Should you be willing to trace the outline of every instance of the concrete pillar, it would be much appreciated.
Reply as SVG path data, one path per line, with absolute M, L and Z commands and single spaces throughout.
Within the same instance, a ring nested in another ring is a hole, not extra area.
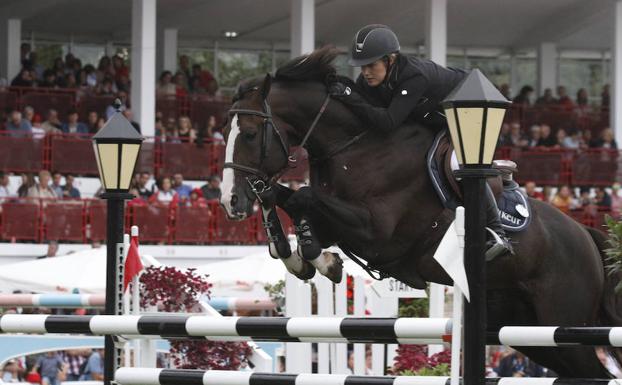
M 611 78 L 612 80 L 610 89 L 611 99 L 610 113 L 611 127 L 614 130 L 616 141 L 622 141 L 622 0 L 616 0 L 613 5 L 614 29 L 614 33 L 611 50 L 612 54 L 611 61 Z
M 178 42 L 178 29 L 168 28 L 163 30 L 163 49 L 162 53 L 163 63 L 163 70 L 167 70 L 172 72 L 174 74 L 177 70 L 177 66 L 178 62 L 177 58 Z
M 14 77 L 18 74 L 21 68 L 21 54 L 20 50 L 21 40 L 21 19 L 2 19 L 0 23 L 0 76 L 6 78 L 9 84 Z
M 538 46 L 537 69 L 537 80 L 538 82 L 536 91 L 538 96 L 543 95 L 545 89 L 550 87 L 554 94 L 557 84 L 558 54 L 556 44 L 549 42 L 543 42 Z
M 291 58 L 312 52 L 315 47 L 315 5 L 314 0 L 291 0 L 290 34 Z
M 427 0 L 426 25 L 426 49 L 427 57 L 438 64 L 444 66 L 446 65 L 447 39 L 447 0 Z
M 133 0 L 132 7 L 132 29 L 131 72 L 131 107 L 133 114 L 133 119 L 139 123 L 144 136 L 155 136 L 155 88 L 156 78 L 155 74 L 156 30 L 156 0 Z

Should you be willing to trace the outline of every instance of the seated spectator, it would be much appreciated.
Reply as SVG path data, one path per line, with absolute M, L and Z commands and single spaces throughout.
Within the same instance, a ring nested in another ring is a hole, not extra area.
M 567 137 L 565 129 L 559 128 L 556 133 L 555 135 L 556 139 L 556 143 L 561 147 L 562 146 L 564 141 Z
M 541 136 L 537 144 L 538 147 L 545 147 L 550 148 L 554 147 L 559 145 L 558 144 L 556 138 L 552 135 L 550 126 L 546 124 L 542 124 L 540 127 L 541 132 Z
M 524 188 L 525 190 L 525 194 L 530 198 L 542 201 L 546 201 L 545 197 L 543 193 L 543 192 L 537 190 L 536 182 L 532 181 L 527 181 L 525 184 Z
M 99 116 L 97 112 L 95 111 L 89 111 L 87 118 L 87 123 L 86 123 L 89 133 L 94 134 L 98 131 L 98 124 Z
M 611 208 L 612 212 L 611 214 L 615 219 L 619 219 L 622 212 L 622 198 L 620 195 L 620 191 L 621 187 L 620 183 L 615 182 L 612 186 L 611 203 Z
M 189 143 L 195 143 L 196 139 L 196 132 L 192 126 L 189 116 L 180 116 L 178 119 L 177 136 L 182 142 Z
M 558 140 L 561 145 L 562 148 L 571 149 L 577 149 L 581 148 L 582 144 L 582 139 L 581 141 L 580 133 L 578 130 L 574 130 L 569 136 L 565 135 L 565 131 L 564 133 L 564 137 L 560 142 L 560 136 L 558 132 Z M 564 130 L 559 130 L 562 131 Z
M 154 194 L 154 184 L 149 187 L 147 186 L 149 181 L 151 177 L 150 173 L 145 172 L 140 174 L 136 186 L 137 190 L 140 197 L 147 200 Z
M 18 197 L 27 197 L 29 189 L 35 185 L 35 179 L 33 174 L 21 174 L 21 184 L 17 191 Z
M 147 202 L 141 197 L 139 192 L 137 188 L 135 187 L 131 187 L 128 192 L 132 195 L 134 196 L 134 198 L 128 201 L 127 204 L 128 207 L 137 206 L 143 206 L 147 205 Z
M 33 119 L 35 114 L 35 111 L 33 107 L 31 106 L 25 106 L 23 112 L 23 118 L 28 121 L 31 125 L 32 126 Z
M 508 100 L 511 100 L 510 91 L 510 87 L 508 83 L 503 83 L 499 88 L 500 93 Z
M 495 370 L 499 377 L 544 377 L 544 369 L 518 351 L 514 351 L 514 352 L 500 360 L 499 366 Z
M 98 131 L 105 126 L 106 122 L 105 118 L 103 117 L 99 117 L 97 123 L 97 131 Z
M 97 85 L 97 73 L 94 66 L 90 64 L 87 64 L 83 69 L 86 79 L 85 81 L 87 86 L 91 88 L 95 88 Z
M 179 199 L 177 192 L 172 189 L 172 185 L 170 177 L 160 177 L 157 182 L 156 185 L 158 189 L 150 198 L 150 202 L 155 203 L 163 203 L 170 204 L 174 206 L 176 205 Z
M 47 120 L 42 123 L 42 129 L 48 134 L 54 134 L 62 132 L 63 123 L 59 120 L 58 112 L 54 109 L 49 109 L 47 116 Z
M 116 93 L 116 98 L 118 98 L 121 102 L 121 110 L 127 108 L 128 104 L 128 96 L 127 92 L 123 91 L 120 91 Z M 108 120 L 113 116 L 116 111 L 115 107 L 111 104 L 107 108 L 105 112 L 105 116 L 106 120 Z
M 188 56 L 186 55 L 181 55 L 180 57 L 179 55 L 178 68 L 178 72 L 182 72 L 188 82 L 187 86 L 191 88 L 190 80 L 191 80 L 192 75 L 190 65 L 190 60 Z
M 575 114 L 579 117 L 585 117 L 592 113 L 592 107 L 588 104 L 589 102 L 587 90 L 584 88 L 580 88 L 577 93 L 577 102 L 574 110 Z
M 206 128 L 208 138 L 213 142 L 217 144 L 224 144 L 224 137 L 220 131 L 216 128 L 216 120 L 215 116 L 211 115 L 210 115 L 208 119 L 207 126 L 207 130 Z
M 212 82 L 215 82 L 215 78 L 209 71 L 203 70 L 199 64 L 194 64 L 192 67 L 192 77 L 198 79 L 199 79 L 199 83 L 200 87 L 206 90 L 210 90 L 210 87 L 214 88 Z M 216 90 L 219 89 L 216 84 Z
M 176 85 L 172 82 L 173 74 L 169 71 L 163 71 L 160 76 L 158 84 L 156 88 L 156 94 L 158 97 L 175 96 L 176 94 Z
M 521 89 L 519 93 L 513 100 L 513 104 L 515 105 L 522 106 L 526 107 L 531 105 L 531 99 L 533 96 L 534 88 L 528 85 L 524 85 Z
M 557 103 L 557 98 L 556 100 L 553 96 L 552 91 L 550 88 L 546 88 L 543 95 L 539 98 L 537 100 L 535 104 L 537 106 L 541 106 L 541 107 L 553 105 Z
M 11 87 L 33 87 L 34 85 L 34 79 L 32 74 L 31 71 L 26 68 L 22 68 L 17 76 L 10 83 Z
M 204 94 L 208 91 L 207 90 L 201 86 L 201 82 L 199 78 L 193 77 L 191 79 L 191 84 L 190 93 L 193 94 Z
M 77 110 L 74 109 L 69 112 L 68 117 L 68 122 L 62 125 L 62 129 L 63 133 L 70 134 L 88 134 L 89 130 L 86 124 L 78 121 L 79 116 Z
M 54 191 L 56 195 L 56 196 L 61 197 L 64 195 L 63 192 L 63 187 L 61 183 L 62 181 L 62 176 L 60 172 L 54 172 L 52 175 L 52 181 L 50 185 L 50 186 Z
M 21 137 L 26 136 L 32 133 L 32 128 L 31 124 L 27 120 L 22 118 L 22 113 L 17 110 L 13 110 L 8 121 L 6 125 L 6 129 L 12 132 L 10 136 L 17 137 Z
M 615 140 L 613 131 L 611 128 L 607 128 L 602 131 L 600 138 L 594 141 L 592 147 L 596 148 L 600 148 L 613 150 L 617 150 L 617 143 Z
M 527 147 L 533 148 L 538 146 L 540 142 L 541 136 L 541 127 L 538 125 L 534 125 L 530 127 L 529 136 L 527 140 Z
M 580 190 L 580 195 L 578 200 L 577 207 L 580 207 L 586 209 L 590 209 L 595 205 L 595 201 L 592 197 L 591 195 L 590 188 L 588 187 L 581 187 Z
M 117 88 L 117 90 L 122 91 L 129 93 L 130 91 L 131 86 L 129 77 L 126 75 L 121 75 L 118 80 L 116 84 Z
M 188 83 L 186 79 L 184 74 L 181 72 L 177 72 L 174 77 L 173 80 L 174 85 L 175 83 L 176 89 L 176 95 L 178 98 L 181 97 L 186 97 L 188 94 L 187 85 Z
M 112 64 L 115 76 L 114 79 L 117 84 L 121 79 L 121 78 L 125 77 L 129 78 L 130 74 L 129 73 L 129 69 L 125 64 L 124 60 L 121 56 L 117 54 L 112 57 Z
M 201 187 L 202 195 L 206 200 L 219 200 L 221 196 L 221 191 L 220 187 L 221 181 L 220 177 L 216 175 L 213 175 L 208 178 L 208 183 Z
M 154 128 L 156 138 L 164 142 L 166 141 L 165 138 L 165 129 L 161 119 L 162 118 L 156 117 Z
M 582 148 L 586 148 L 588 147 L 592 148 L 595 147 L 595 140 L 592 135 L 592 131 L 590 129 L 586 129 L 582 131 L 581 136 Z
M 122 113 L 125 117 L 130 123 L 135 130 L 140 134 L 141 133 L 141 129 L 139 123 L 133 120 L 133 115 L 131 109 L 127 108 L 123 109 Z
M 598 209 L 605 210 L 610 210 L 612 205 L 612 200 L 610 195 L 606 192 L 604 188 L 600 187 L 595 188 L 595 190 L 596 195 L 595 198 L 595 203 L 598 207 Z
M 180 143 L 180 141 L 177 136 L 177 128 L 176 121 L 174 117 L 170 117 L 166 120 L 165 131 L 165 141 L 169 143 Z
M 175 173 L 173 177 L 173 188 L 177 193 L 180 200 L 184 201 L 189 199 L 191 191 L 192 191 L 192 187 L 183 183 L 183 175 L 180 173 Z
M 208 206 L 207 200 L 202 196 L 202 192 L 200 188 L 196 188 L 191 191 L 190 196 L 186 204 L 191 207 L 207 208 Z
M 56 193 L 49 184 L 51 177 L 50 172 L 46 170 L 41 170 L 39 173 L 39 181 L 33 186 L 28 189 L 28 197 L 33 198 L 56 198 L 58 197 Z
M 512 123 L 510 126 L 510 135 L 509 137 L 511 145 L 515 147 L 522 148 L 527 146 L 528 144 L 528 140 L 524 138 L 523 133 L 522 135 L 520 124 L 518 123 Z
M 574 197 L 574 194 L 571 189 L 568 185 L 562 185 L 557 192 L 550 203 L 564 213 L 569 214 L 570 210 L 576 208 L 577 204 Z
M 45 137 L 46 133 L 42 126 L 41 116 L 39 114 L 35 114 L 32 121 L 32 130 L 33 138 L 37 139 L 41 139 Z
M 566 88 L 563 86 L 558 86 L 557 89 L 558 100 L 557 101 L 558 107 L 559 105 L 562 110 L 568 111 L 572 111 L 574 109 L 575 105 L 574 103 L 567 94 Z
M 0 198 L 3 198 L 9 197 L 12 196 L 12 195 L 9 188 L 10 182 L 9 175 L 1 171 L 0 172 Z M 3 201 L 0 199 L 0 203 Z
M 510 128 L 510 124 L 506 123 L 503 123 L 501 127 L 498 143 L 499 148 L 500 147 L 505 147 L 512 146 L 512 142 L 510 136 L 511 129 Z
M 56 77 L 55 72 L 51 69 L 46 69 L 43 74 L 43 80 L 37 84 L 39 85 L 37 86 L 44 88 L 55 88 L 57 87 L 56 82 Z
M 80 191 L 73 185 L 75 180 L 74 176 L 71 174 L 67 174 L 65 178 L 65 184 L 62 188 L 62 194 L 61 196 L 65 198 L 70 198 L 79 199 L 81 196 Z
M 97 94 L 100 96 L 115 96 L 116 92 L 117 92 L 116 88 L 110 78 L 105 78 L 101 83 L 97 90 Z

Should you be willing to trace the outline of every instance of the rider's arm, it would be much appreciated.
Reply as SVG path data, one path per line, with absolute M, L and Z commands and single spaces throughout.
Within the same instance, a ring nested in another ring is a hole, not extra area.
M 378 107 L 369 104 L 360 94 L 353 92 L 348 96 L 339 99 L 349 106 L 352 111 L 369 123 L 372 127 L 385 132 L 391 132 L 396 129 L 405 121 L 415 108 L 423 94 L 427 85 L 426 79 L 422 76 L 416 76 L 397 86 L 393 93 L 392 100 L 388 108 Z

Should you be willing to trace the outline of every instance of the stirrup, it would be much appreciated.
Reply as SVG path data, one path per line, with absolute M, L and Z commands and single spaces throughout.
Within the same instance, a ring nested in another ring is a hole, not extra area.
M 494 231 L 490 228 L 486 227 L 487 232 L 492 235 L 492 239 L 486 242 L 487 249 L 485 253 L 485 257 L 487 262 L 492 260 L 497 257 L 508 253 L 512 255 L 514 254 L 513 248 L 507 239 L 501 237 Z M 495 242 L 491 245 L 489 244 Z

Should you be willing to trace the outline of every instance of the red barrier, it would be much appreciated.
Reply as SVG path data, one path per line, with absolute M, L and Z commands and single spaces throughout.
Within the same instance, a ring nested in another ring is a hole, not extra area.
M 173 238 L 174 242 L 183 242 L 190 243 L 207 244 L 211 243 L 212 233 L 214 232 L 213 223 L 213 210 L 209 207 L 193 207 L 181 206 L 176 209 L 175 224 Z
M 107 211 L 107 205 L 106 201 L 97 199 L 93 200 L 87 200 L 85 212 L 86 218 L 85 237 L 91 241 L 106 241 L 106 235 Z
M 85 220 L 84 209 L 84 203 L 79 200 L 66 200 L 68 201 L 46 202 L 43 209 L 43 240 L 71 241 L 80 242 L 86 242 Z
M 512 152 L 512 159 L 518 164 L 518 172 L 514 178 L 520 183 L 524 183 L 527 181 L 533 181 L 537 184 L 542 185 L 557 185 L 564 184 L 569 182 L 569 178 L 567 166 L 567 153 L 560 151 L 521 151 L 516 152 Z
M 40 213 L 40 204 L 26 201 L 25 200 L 9 202 L 2 203 L 2 224 L 0 233 L 0 237 L 5 240 L 17 240 L 40 241 L 40 235 L 39 221 Z
M 30 136 L 22 137 L 12 137 L 10 132 L 0 132 L 0 170 L 18 172 L 37 172 L 44 168 L 43 160 L 44 158 L 44 139 L 35 139 Z
M 53 135 L 51 138 L 51 162 L 50 166 L 52 171 L 56 171 L 64 173 L 71 173 L 83 175 L 98 175 L 98 172 L 91 139 L 87 135 L 70 134 L 66 135 Z
M 161 143 L 161 168 L 159 172 L 162 175 L 172 175 L 176 173 L 182 173 L 185 179 L 206 179 L 210 174 L 210 165 L 212 158 L 210 151 L 211 146 L 205 145 L 200 147 L 195 144 L 187 143 Z
M 217 203 L 210 203 L 210 206 L 214 215 L 213 238 L 214 243 L 237 244 L 252 244 L 257 242 L 256 233 L 256 222 L 253 220 L 254 216 L 241 222 L 236 222 L 228 220 L 224 211 Z
M 621 158 L 619 152 L 614 150 L 599 149 L 601 150 L 589 150 L 576 153 L 572 162 L 571 179 L 571 184 L 579 186 L 611 186 L 613 182 L 622 180 L 622 168 L 620 165 Z
M 90 95 L 80 98 L 78 105 L 78 110 L 80 118 L 85 122 L 89 112 L 93 111 L 97 112 L 100 117 L 105 117 L 105 112 L 108 107 L 114 102 L 115 96 L 100 96 Z
M 150 205 L 140 206 L 136 205 L 129 208 L 131 221 L 132 224 L 140 227 L 140 237 L 141 241 L 151 242 L 168 243 L 170 240 L 170 226 L 171 212 L 168 205 L 161 205 Z

